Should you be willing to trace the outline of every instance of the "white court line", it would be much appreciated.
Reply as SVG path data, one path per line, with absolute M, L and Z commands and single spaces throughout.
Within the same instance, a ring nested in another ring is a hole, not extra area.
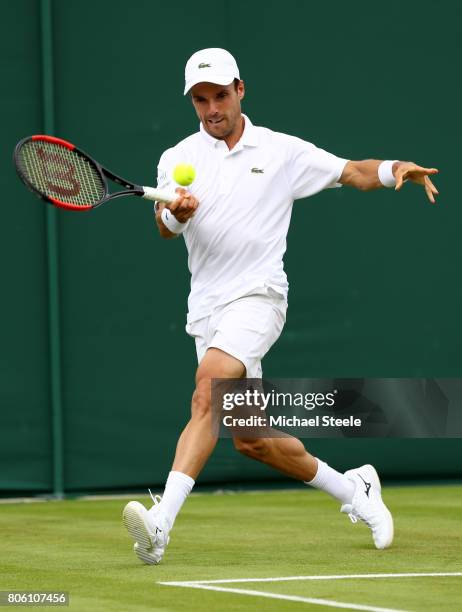
M 462 572 L 443 573 L 438 571 L 430 573 L 406 573 L 384 574 L 361 574 L 337 575 L 292 576 L 267 578 L 226 579 L 215 580 L 160 582 L 158 584 L 169 586 L 186 587 L 245 595 L 292 601 L 330 607 L 358 610 L 369 612 L 407 612 L 402 610 L 378 607 L 337 601 L 280 594 L 262 591 L 225 587 L 211 586 L 215 584 L 261 582 L 277 582 L 303 580 L 331 580 L 354 579 L 399 578 L 462 576 Z
M 321 599 L 279 594 L 275 593 L 253 590 L 228 588 L 201 584 L 181 583 L 158 583 L 185 587 L 231 593 L 283 600 L 299 602 L 338 608 L 351 609 L 372 612 L 407 612 L 403 610 L 378 607 Z
M 159 582 L 159 584 L 174 586 L 188 586 L 206 584 L 243 583 L 252 582 L 275 582 L 305 580 L 329 580 L 352 579 L 401 578 L 424 577 L 437 577 L 462 576 L 462 572 L 443 573 L 441 572 L 432 572 L 430 573 L 391 573 L 369 574 L 333 575 L 290 576 L 281 577 L 263 578 L 224 579 L 214 580 L 207 580 L 172 582 Z

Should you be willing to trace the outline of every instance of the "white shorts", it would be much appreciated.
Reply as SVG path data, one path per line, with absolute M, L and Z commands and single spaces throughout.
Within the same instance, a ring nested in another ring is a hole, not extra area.
M 242 297 L 232 302 L 217 307 L 210 316 L 193 322 L 186 325 L 186 330 L 189 335 L 195 338 L 198 363 L 200 363 L 208 348 L 219 348 L 242 362 L 246 369 L 246 377 L 251 378 L 262 378 L 261 360 L 281 334 L 286 318 L 287 302 L 285 298 L 270 288 L 265 288 L 258 293 Z

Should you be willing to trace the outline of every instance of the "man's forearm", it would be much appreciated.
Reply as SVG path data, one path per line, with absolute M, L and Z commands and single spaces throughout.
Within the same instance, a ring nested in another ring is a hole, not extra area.
M 364 191 L 368 191 L 384 187 L 379 178 L 378 169 L 383 160 L 368 159 L 370 160 L 354 161 L 349 161 L 346 165 L 339 182 L 343 184 L 349 185 Z M 394 175 L 399 166 L 405 162 L 397 161 L 393 163 L 392 170 Z

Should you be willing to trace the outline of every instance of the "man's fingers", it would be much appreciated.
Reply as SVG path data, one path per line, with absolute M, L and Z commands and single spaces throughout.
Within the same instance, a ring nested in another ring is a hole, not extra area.
M 410 172 L 416 172 L 428 174 L 434 174 L 438 173 L 438 169 L 434 168 L 428 168 L 416 165 L 417 164 L 411 164 L 413 165 L 409 167 L 406 169 Z
M 427 182 L 425 184 L 425 190 L 428 198 L 432 204 L 435 204 L 435 200 L 431 189 Z
M 189 210 L 193 210 L 198 207 L 197 206 L 197 201 L 195 198 L 191 197 L 187 196 L 189 197 L 185 197 L 179 207 L 179 210 L 183 210 L 185 211 Z
M 432 204 L 436 204 L 435 203 L 434 193 L 438 193 L 436 189 L 428 177 L 426 176 L 425 178 L 424 185 L 426 193 L 428 198 Z
M 181 190 L 185 193 L 177 194 L 180 196 L 174 202 L 169 205 L 169 208 L 172 213 L 177 219 L 179 221 L 183 223 L 193 216 L 197 208 L 199 203 L 197 199 L 191 194 L 185 190 Z
M 429 174 L 433 175 L 439 173 L 438 169 L 432 168 L 425 168 L 417 166 L 412 166 L 401 172 L 398 170 L 395 176 L 396 182 L 395 190 L 399 190 L 402 186 L 404 182 L 409 179 L 410 180 L 417 183 L 424 184 L 427 179 Z M 434 187 L 431 181 L 430 184 Z
M 437 174 L 439 172 L 437 168 L 428 168 L 420 166 L 412 162 L 407 162 L 398 167 L 395 174 L 396 185 L 394 190 L 399 191 L 402 187 L 403 183 L 409 180 L 413 182 L 424 186 L 425 191 L 428 198 L 432 204 L 435 204 L 435 195 L 439 195 L 439 192 L 432 182 L 429 176 Z
M 401 172 L 398 170 L 395 176 L 396 182 L 395 190 L 400 190 L 403 184 L 403 180 L 407 173 L 407 171 L 403 172 Z
M 434 196 L 439 194 L 438 190 L 436 188 L 428 177 L 425 177 L 425 188 L 430 200 L 433 203 L 435 203 L 435 200 Z
M 432 182 L 428 177 L 425 177 L 426 184 L 427 183 L 430 187 L 431 189 L 434 194 L 439 195 L 439 192 L 435 186 Z
M 186 196 L 182 194 L 178 194 L 178 198 L 171 203 L 170 203 L 169 207 L 171 211 L 178 210 L 182 208 L 188 196 L 186 194 Z
M 183 210 L 187 209 L 188 205 L 188 198 L 189 197 L 185 196 L 180 199 L 179 198 L 178 210 Z

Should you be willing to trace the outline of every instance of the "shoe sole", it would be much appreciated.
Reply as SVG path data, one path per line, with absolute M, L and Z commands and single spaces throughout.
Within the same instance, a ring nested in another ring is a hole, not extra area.
M 386 506 L 386 505 L 382 502 L 385 508 L 386 514 L 388 521 L 390 532 L 390 536 L 383 546 L 377 547 L 378 549 L 382 550 L 391 546 L 394 536 L 394 526 L 393 519 L 391 513 Z
M 138 502 L 132 502 L 128 503 L 125 507 L 123 513 L 123 523 L 131 537 L 135 541 L 134 550 L 139 559 L 146 564 L 156 564 L 159 562 L 152 558 L 153 546 L 152 541 L 144 521 L 144 516 L 145 508 Z

